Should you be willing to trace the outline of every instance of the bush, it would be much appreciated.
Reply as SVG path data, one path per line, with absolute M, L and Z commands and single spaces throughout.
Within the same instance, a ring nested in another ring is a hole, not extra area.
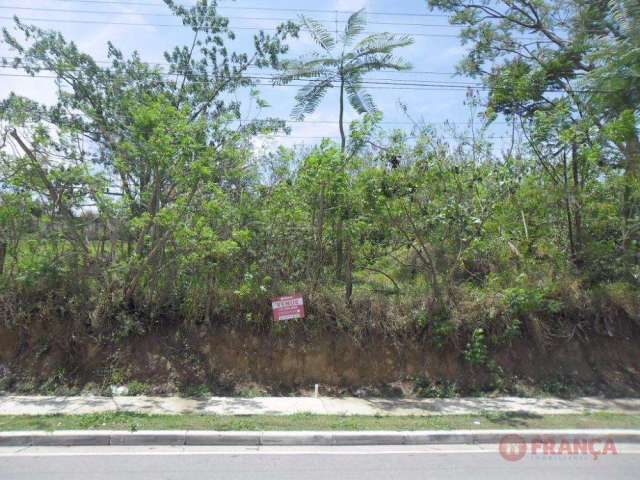
M 413 378 L 414 391 L 417 396 L 424 398 L 454 398 L 460 396 L 456 382 L 451 382 L 447 380 L 439 381 L 433 381 L 427 377 L 422 376 Z
M 128 388 L 128 395 L 135 396 L 146 395 L 150 393 L 151 389 L 149 385 L 145 383 L 141 382 L 137 380 L 134 380 L 129 382 L 127 386 Z
M 488 357 L 488 349 L 486 344 L 484 330 L 481 328 L 476 328 L 473 332 L 464 352 L 464 358 L 473 365 L 482 365 L 486 364 Z

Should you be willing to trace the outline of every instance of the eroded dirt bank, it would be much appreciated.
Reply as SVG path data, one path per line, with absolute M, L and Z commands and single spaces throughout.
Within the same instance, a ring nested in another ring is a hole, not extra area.
M 526 338 L 515 339 L 509 344 L 494 346 L 484 364 L 474 364 L 452 345 L 437 346 L 421 335 L 391 338 L 373 333 L 356 338 L 344 332 L 313 330 L 295 324 L 268 330 L 225 327 L 196 327 L 186 330 L 169 326 L 158 327 L 154 331 L 120 338 L 101 335 L 71 333 L 61 324 L 40 322 L 23 329 L 0 329 L 0 390 L 19 392 L 59 393 L 84 391 L 106 392 L 112 384 L 129 385 L 141 393 L 230 394 L 285 394 L 307 389 L 319 382 L 326 393 L 441 396 L 496 391 L 526 395 L 529 391 L 544 391 L 560 395 L 574 392 L 583 394 L 636 395 L 640 393 L 640 343 L 632 336 L 561 339 L 536 347 Z

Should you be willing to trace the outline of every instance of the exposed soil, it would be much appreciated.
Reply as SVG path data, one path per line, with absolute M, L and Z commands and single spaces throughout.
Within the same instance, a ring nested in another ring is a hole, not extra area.
M 0 329 L 0 391 L 76 393 L 82 389 L 104 393 L 111 384 L 124 384 L 134 381 L 147 393 L 174 393 L 199 394 L 205 391 L 220 395 L 231 394 L 289 394 L 312 388 L 318 382 L 325 393 L 366 395 L 428 395 L 475 394 L 494 391 L 521 394 L 544 391 L 556 395 L 587 394 L 640 395 L 640 343 L 631 336 L 560 339 L 543 347 L 533 347 L 534 342 L 523 338 L 493 349 L 490 365 L 472 365 L 453 346 L 435 347 L 426 337 L 390 338 L 372 334 L 358 340 L 343 332 L 314 330 L 295 323 L 265 331 L 227 327 L 192 327 L 187 331 L 170 326 L 158 327 L 153 331 L 117 339 L 112 336 L 71 333 L 63 322 L 34 321 L 27 329 Z

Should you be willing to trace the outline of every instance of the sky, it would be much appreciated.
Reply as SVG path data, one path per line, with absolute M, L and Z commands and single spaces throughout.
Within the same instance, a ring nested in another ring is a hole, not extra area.
M 229 46 L 237 51 L 251 51 L 253 36 L 259 28 L 269 29 L 286 19 L 296 20 L 300 12 L 321 21 L 334 32 L 337 24 L 342 29 L 349 12 L 363 8 L 367 10 L 368 31 L 414 34 L 415 43 L 396 52 L 413 65 L 410 72 L 373 72 L 367 78 L 380 81 L 467 83 L 472 80 L 453 74 L 466 49 L 457 37 L 458 28 L 450 25 L 445 13 L 428 11 L 425 0 L 318 0 L 304 3 L 299 0 L 220 0 L 219 13 L 230 18 L 230 26 L 238 38 Z M 26 23 L 57 30 L 97 60 L 106 60 L 107 42 L 111 41 L 125 53 L 138 52 L 144 61 L 163 62 L 163 52 L 177 45 L 190 45 L 193 33 L 178 24 L 160 0 L 0 0 L 0 26 L 14 30 L 12 16 L 17 15 Z M 466 90 L 462 88 L 440 88 L 426 89 L 409 85 L 393 89 L 386 87 L 369 90 L 383 116 L 384 128 L 410 128 L 413 120 L 441 127 L 446 120 L 464 131 L 473 114 L 465 103 Z M 317 143 L 322 136 L 335 137 L 339 135 L 337 120 L 337 90 L 332 90 L 305 123 L 291 123 L 290 139 L 280 137 L 263 141 L 262 146 L 268 149 L 280 144 L 289 145 Z M 55 95 L 52 80 L 6 76 L 19 72 L 5 67 L 0 73 L 0 99 L 13 92 L 47 103 L 53 102 Z M 243 114 L 248 117 L 263 116 L 289 119 L 297 89 L 293 87 L 274 87 L 266 83 L 259 88 L 270 107 L 259 112 L 247 102 Z M 291 40 L 289 57 L 297 57 L 316 49 L 310 37 L 303 32 L 298 40 Z M 488 130 L 498 149 L 503 145 L 506 126 L 500 121 Z M 14 55 L 3 43 L 0 47 L 0 56 Z M 352 120 L 358 116 L 348 108 L 345 119 Z M 400 104 L 406 105 L 411 119 L 400 109 Z M 298 8 L 318 10 L 323 12 L 302 12 Z M 194 0 L 182 0 L 185 5 L 193 4 Z

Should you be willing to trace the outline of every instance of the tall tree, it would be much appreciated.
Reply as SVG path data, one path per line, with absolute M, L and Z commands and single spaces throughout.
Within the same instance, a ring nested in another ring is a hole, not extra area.
M 295 97 L 296 102 L 291 117 L 301 122 L 305 116 L 314 112 L 330 88 L 339 88 L 338 121 L 341 140 L 341 151 L 344 155 L 346 144 L 346 137 L 344 125 L 345 95 L 353 109 L 360 114 L 373 113 L 376 109 L 373 99 L 364 87 L 364 78 L 367 73 L 383 70 L 403 71 L 411 68 L 409 63 L 393 54 L 395 50 L 412 44 L 413 40 L 410 36 L 385 33 L 370 34 L 358 39 L 364 33 L 366 25 L 366 12 L 362 9 L 351 14 L 342 33 L 334 36 L 321 22 L 305 16 L 301 16 L 301 23 L 321 50 L 299 59 L 282 62 L 283 73 L 275 82 L 279 84 L 288 84 L 295 80 L 307 80 L 307 84 L 299 90 Z M 346 286 L 345 297 L 350 302 L 352 291 L 352 261 L 350 253 L 351 238 L 344 234 L 343 219 L 339 216 L 336 231 L 336 269 L 339 279 L 344 269 Z M 343 254 L 343 246 L 346 241 L 347 255 Z M 345 212 L 344 217 L 348 217 L 347 208 L 342 208 Z
M 339 87 L 339 123 L 342 152 L 347 144 L 344 126 L 345 94 L 354 110 L 360 114 L 375 112 L 375 105 L 371 96 L 366 91 L 363 84 L 364 77 L 367 73 L 383 70 L 403 71 L 411 68 L 410 64 L 394 55 L 394 50 L 413 44 L 411 36 L 386 33 L 376 33 L 368 35 L 355 42 L 365 32 L 366 22 L 365 10 L 361 9 L 350 16 L 342 33 L 336 37 L 320 22 L 305 16 L 300 17 L 303 26 L 321 50 L 296 60 L 289 60 L 282 63 L 283 73 L 276 81 L 281 84 L 288 84 L 295 80 L 308 80 L 307 84 L 299 90 L 295 98 L 296 104 L 292 112 L 292 117 L 297 120 L 303 120 L 306 115 L 314 112 L 329 89 Z
M 581 220 L 581 190 L 589 175 L 596 179 L 604 170 L 621 171 L 622 175 L 619 244 L 632 255 L 631 245 L 640 243 L 638 198 L 637 194 L 640 175 L 640 135 L 638 127 L 640 112 L 640 90 L 638 78 L 640 3 L 636 0 L 587 1 L 583 0 L 428 0 L 429 7 L 451 12 L 451 23 L 462 26 L 461 38 L 471 46 L 460 67 L 463 73 L 483 79 L 489 91 L 489 114 L 501 113 L 520 122 L 532 152 L 555 183 L 566 192 L 566 205 L 571 248 L 579 259 Z
M 194 35 L 191 43 L 166 52 L 167 72 L 143 62 L 136 52 L 129 58 L 109 43 L 109 65 L 102 66 L 59 33 L 24 24 L 16 17 L 15 31 L 3 29 L 3 44 L 15 52 L 14 58 L 2 58 L 2 63 L 34 75 L 50 70 L 59 86 L 57 104 L 48 108 L 13 95 L 2 104 L 3 135 L 13 142 L 18 156 L 10 159 L 29 173 L 19 188 L 37 192 L 79 255 L 100 273 L 106 303 L 120 289 L 127 305 L 162 304 L 175 294 L 175 263 L 180 259 L 200 259 L 189 266 L 196 275 L 212 269 L 198 267 L 213 264 L 234 252 L 234 224 L 214 211 L 231 203 L 248 171 L 246 151 L 250 148 L 249 138 L 256 133 L 278 131 L 285 123 L 274 119 L 235 124 L 240 118 L 240 103 L 229 94 L 244 88 L 252 89 L 257 83 L 246 72 L 251 66 L 277 68 L 280 55 L 287 53 L 286 37 L 297 34 L 298 27 L 290 22 L 279 26 L 272 36 L 261 31 L 255 35 L 253 52 L 233 52 L 226 45 L 236 37 L 225 18 L 218 14 L 216 1 L 199 0 L 191 7 L 181 7 L 171 0 L 164 1 L 176 16 Z M 128 261 L 122 262 L 91 247 L 83 231 L 86 226 L 78 213 L 87 202 L 94 205 L 105 225 L 121 227 L 113 234 L 114 244 L 120 239 L 125 241 Z M 99 301 L 94 316 L 98 321 L 106 309 Z M 110 281 L 114 270 L 124 271 L 123 280 Z M 193 243 L 204 247 L 194 250 Z

